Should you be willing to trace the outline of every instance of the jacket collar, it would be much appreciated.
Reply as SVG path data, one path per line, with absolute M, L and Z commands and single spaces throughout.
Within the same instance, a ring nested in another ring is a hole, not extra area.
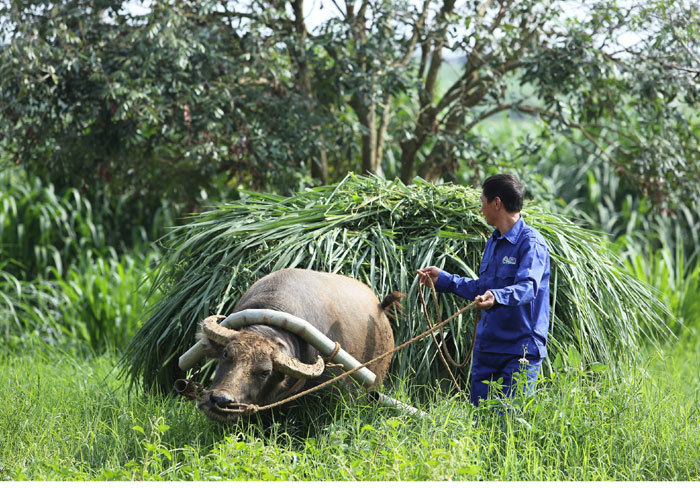
M 493 232 L 493 237 L 496 239 L 500 239 L 504 238 L 512 244 L 516 244 L 518 240 L 523 229 L 524 224 L 523 220 L 521 216 L 511 229 L 503 235 L 501 235 L 497 228 Z

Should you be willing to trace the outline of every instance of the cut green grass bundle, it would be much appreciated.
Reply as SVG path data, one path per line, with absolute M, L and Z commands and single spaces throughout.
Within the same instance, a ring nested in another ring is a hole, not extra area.
M 163 297 L 127 348 L 121 364 L 135 383 L 168 391 L 178 375 L 177 357 L 193 344 L 198 322 L 208 315 L 229 313 L 237 299 L 254 281 L 275 270 L 290 267 L 308 268 L 353 276 L 369 285 L 380 298 L 395 289 L 405 293 L 404 311 L 395 323 L 395 341 L 400 344 L 428 328 L 420 308 L 415 270 L 431 264 L 475 278 L 485 242 L 492 232 L 480 216 L 480 190 L 450 185 L 433 185 L 418 179 L 413 185 L 350 174 L 340 184 L 310 189 L 289 197 L 248 192 L 244 199 L 203 212 L 187 224 L 175 229 L 167 242 L 166 259 L 159 268 L 154 284 L 163 291 Z M 552 256 L 552 319 L 550 352 L 554 354 L 574 344 L 586 361 L 613 362 L 613 358 L 634 357 L 645 335 L 653 341 L 666 332 L 665 317 L 667 311 L 648 286 L 627 274 L 612 254 L 604 236 L 579 227 L 562 216 L 550 213 L 535 205 L 526 205 L 523 215 L 547 240 Z M 435 346 L 428 340 L 400 351 L 395 357 L 391 368 L 399 377 L 412 376 L 417 383 L 426 384 L 443 374 Z M 462 316 L 449 325 L 445 340 L 459 362 L 469 350 L 473 316 Z M 443 319 L 466 303 L 457 297 L 444 295 L 440 297 Z

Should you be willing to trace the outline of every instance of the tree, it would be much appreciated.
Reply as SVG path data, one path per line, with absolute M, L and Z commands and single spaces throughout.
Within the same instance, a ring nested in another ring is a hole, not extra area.
M 417 174 L 429 180 L 460 180 L 465 169 L 474 171 L 494 163 L 493 148 L 476 135 L 476 128 L 495 114 L 506 112 L 530 117 L 539 129 L 538 144 L 547 148 L 555 134 L 565 134 L 592 154 L 610 161 L 626 179 L 639 186 L 661 207 L 697 190 L 698 106 L 700 36 L 697 4 L 681 0 L 619 4 L 610 0 L 583 3 L 525 0 L 392 0 L 321 4 L 335 13 L 313 30 L 306 27 L 304 0 L 153 2 L 150 13 L 141 19 L 125 14 L 118 2 L 92 8 L 87 0 L 66 3 L 30 2 L 3 8 L 5 37 L 11 40 L 3 58 L 3 128 L 8 146 L 21 163 L 51 160 L 63 169 L 71 166 L 67 161 L 91 160 L 102 171 L 105 159 L 118 162 L 106 167 L 136 170 L 124 161 L 144 160 L 161 181 L 164 167 L 172 168 L 167 181 L 179 174 L 183 185 L 203 185 L 224 170 L 246 183 L 289 191 L 298 183 L 338 178 L 350 170 L 399 176 L 407 183 Z M 444 76 L 445 58 L 460 56 L 453 76 Z M 89 153 L 101 143 L 111 148 L 107 155 Z
M 285 70 L 284 62 L 255 55 L 256 49 L 263 49 L 265 40 L 256 39 L 253 33 L 239 33 L 210 5 L 199 5 L 195 2 L 154 3 L 148 16 L 138 17 L 125 10 L 120 1 L 75 0 L 70 2 L 29 1 L 12 3 L 0 8 L 3 37 L 9 41 L 0 55 L 0 123 L 3 146 L 16 163 L 54 183 L 59 191 L 72 186 L 94 196 L 107 193 L 112 199 L 130 193 L 135 201 L 149 198 L 154 209 L 163 197 L 193 206 L 203 189 L 211 192 L 223 180 L 256 188 L 268 183 L 282 190 L 299 185 L 299 165 L 286 164 L 303 160 L 317 142 L 313 133 L 302 128 L 318 118 L 296 94 L 275 83 L 275 72 Z
M 361 171 L 381 174 L 387 147 L 398 155 L 401 179 L 408 183 L 415 174 L 432 181 L 441 178 L 456 179 L 460 165 L 479 166 L 493 162 L 489 147 L 482 145 L 472 130 L 494 114 L 506 111 L 528 115 L 542 122 L 541 142 L 551 144 L 554 133 L 569 135 L 577 144 L 582 134 L 584 148 L 618 167 L 618 171 L 649 194 L 660 205 L 698 189 L 697 177 L 698 120 L 693 115 L 698 102 L 700 65 L 698 8 L 684 1 L 622 4 L 605 0 L 583 3 L 525 0 L 445 1 L 332 2 L 337 14 L 310 34 L 304 21 L 304 0 L 281 3 L 255 0 L 236 4 L 229 14 L 241 28 L 259 23 L 289 33 L 281 38 L 288 49 L 292 79 L 303 80 L 304 94 L 340 111 L 351 109 L 361 128 Z M 465 59 L 448 85 L 440 86 L 446 77 L 441 73 L 446 56 L 462 55 Z M 322 97 L 330 80 L 334 81 L 335 98 Z

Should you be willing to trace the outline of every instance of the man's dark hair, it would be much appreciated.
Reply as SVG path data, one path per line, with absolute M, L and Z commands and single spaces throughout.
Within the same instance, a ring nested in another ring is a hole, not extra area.
M 523 199 L 525 188 L 523 183 L 519 181 L 516 177 L 508 174 L 498 174 L 490 177 L 485 180 L 482 185 L 482 190 L 487 202 L 491 202 L 495 197 L 499 197 L 503 204 L 506 210 L 510 213 L 518 212 L 522 209 Z

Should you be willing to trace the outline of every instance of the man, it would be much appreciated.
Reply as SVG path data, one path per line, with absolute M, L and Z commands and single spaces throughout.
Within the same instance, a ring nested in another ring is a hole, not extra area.
M 427 286 L 432 281 L 437 291 L 453 293 L 468 299 L 477 301 L 476 308 L 483 313 L 477 328 L 472 360 L 470 400 L 475 405 L 488 396 L 489 386 L 483 381 L 495 381 L 503 377 L 503 394 L 511 394 L 514 372 L 522 371 L 526 373 L 529 391 L 533 387 L 545 354 L 549 322 L 549 294 L 550 260 L 548 249 L 540 233 L 525 224 L 520 216 L 525 186 L 514 176 L 499 173 L 486 179 L 482 185 L 481 210 L 487 223 L 496 228 L 487 243 L 479 270 L 479 278 L 473 280 L 448 273 L 432 265 L 418 271 L 420 281 Z

